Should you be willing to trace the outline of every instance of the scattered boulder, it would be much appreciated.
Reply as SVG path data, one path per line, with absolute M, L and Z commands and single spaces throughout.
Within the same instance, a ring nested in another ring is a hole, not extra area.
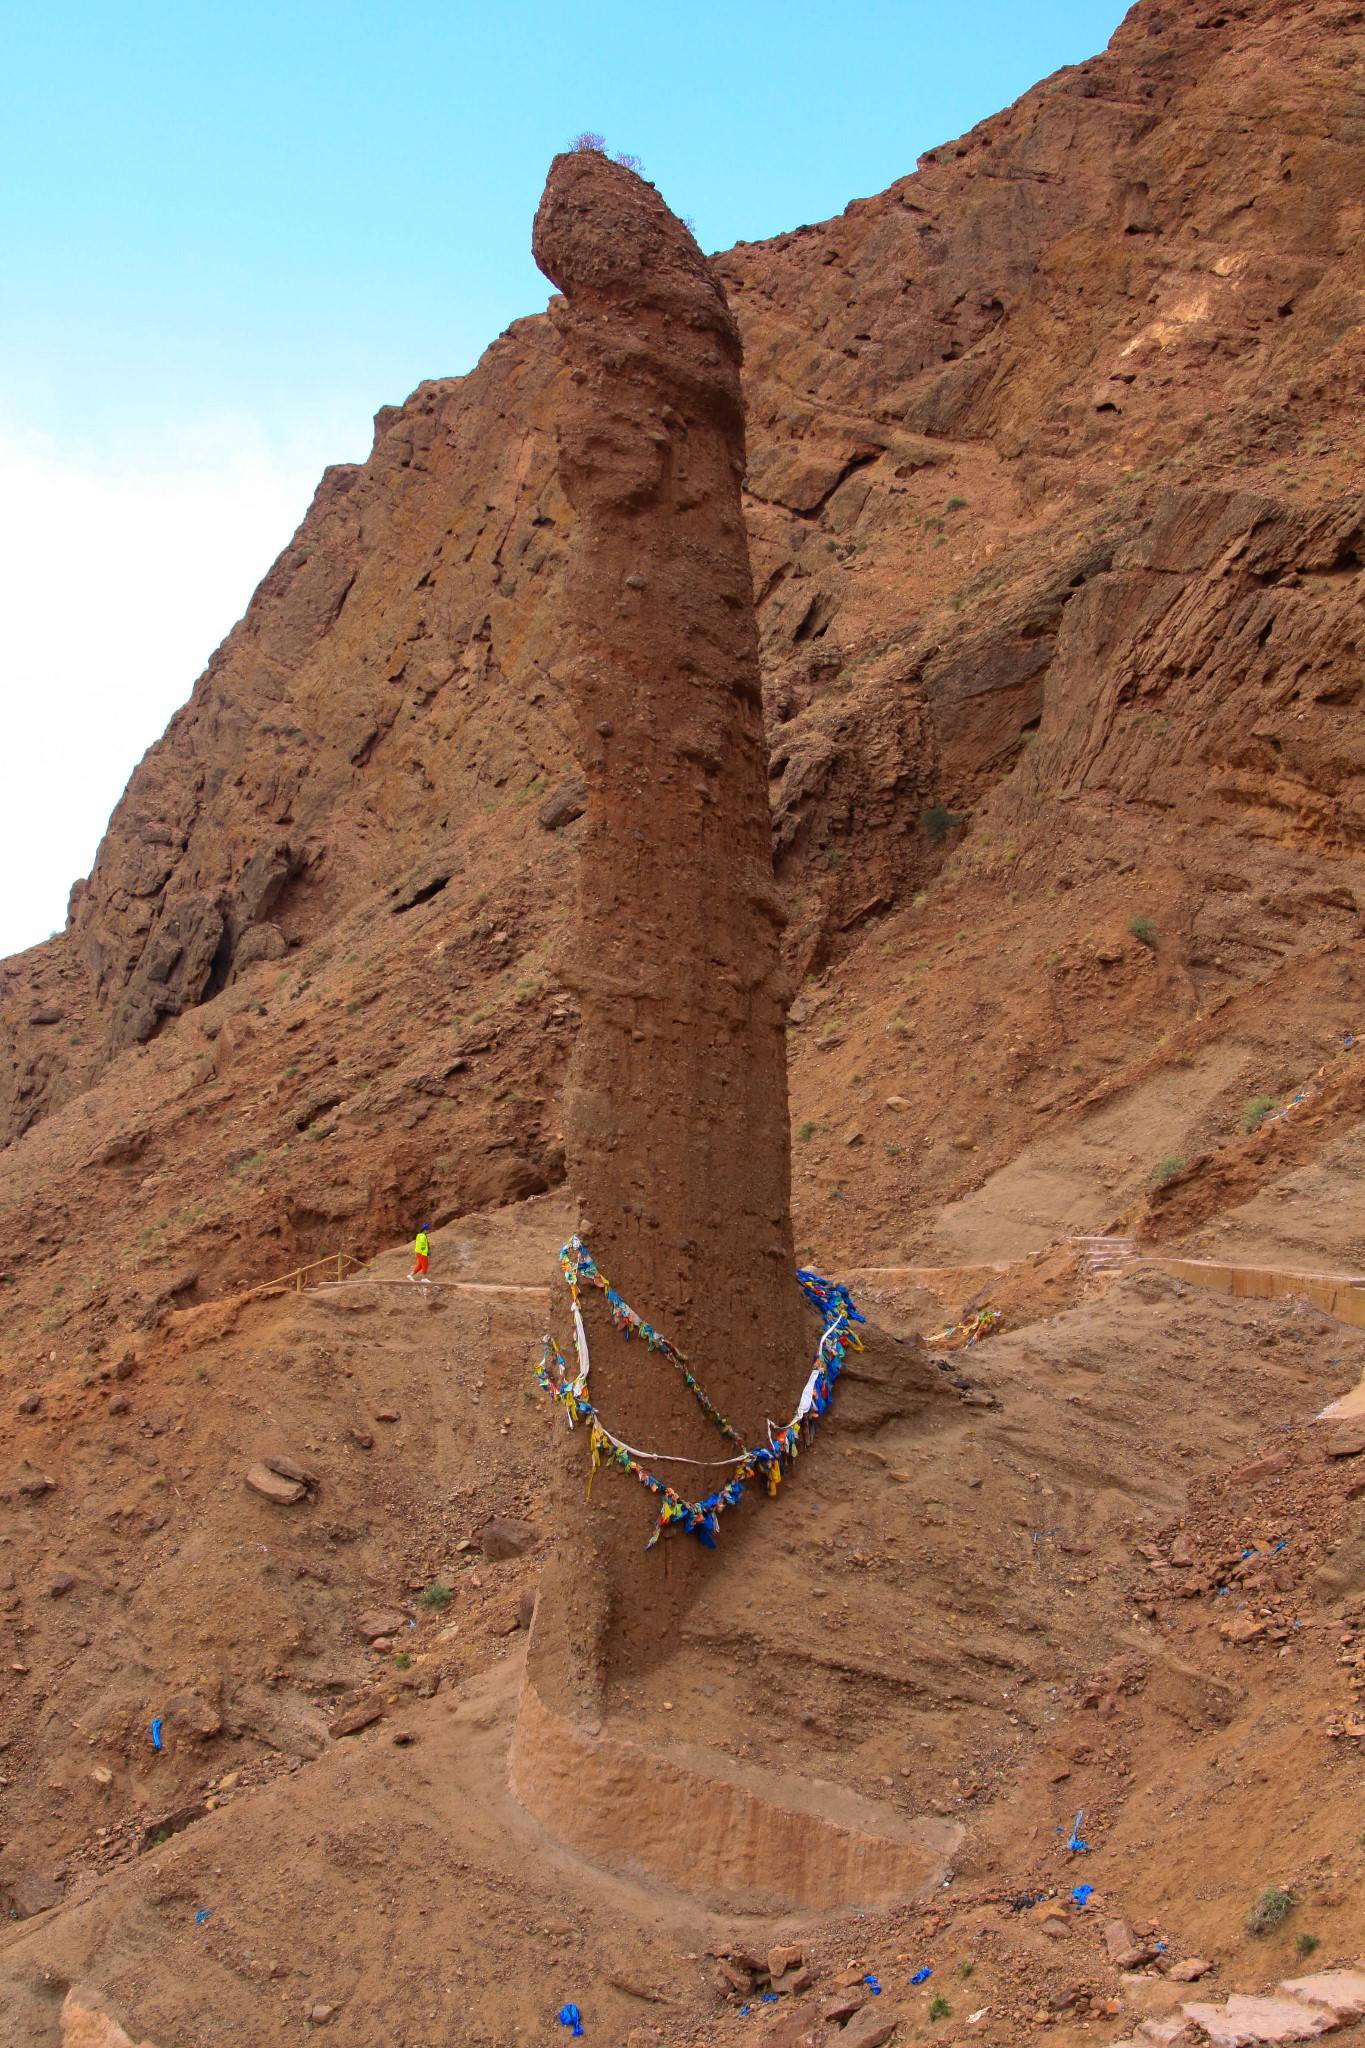
M 1327 1455 L 1332 1458 L 1353 1457 L 1365 1452 L 1365 1416 L 1351 1421 L 1337 1428 L 1327 1442 Z
M 821 2016 L 827 2023 L 842 2026 L 870 2001 L 870 1993 L 863 1989 L 847 1991 L 826 2002 L 821 2009 Z
M 272 1472 L 285 1479 L 302 1485 L 310 1491 L 318 1491 L 321 1482 L 316 1474 L 284 1456 L 270 1455 L 263 1458 L 261 1462 Z
M 788 1995 L 804 1993 L 813 1987 L 815 1980 L 813 1973 L 806 1967 L 791 1968 L 780 1975 L 773 1976 L 770 1981 L 770 1990 L 777 1995 Z
M 223 1732 L 221 1716 L 216 1707 L 199 1693 L 191 1689 L 173 1696 L 165 1702 L 164 1717 L 176 1731 L 194 1741 L 209 1741 Z
M 1290 1454 L 1284 1451 L 1278 1451 L 1255 1460 L 1242 1468 L 1242 1476 L 1246 1479 L 1257 1478 L 1287 1469 L 1292 1462 Z
M 577 820 L 587 810 L 588 792 L 585 777 L 575 774 L 546 795 L 538 808 L 538 820 L 543 829 L 550 831 L 558 830 Z
M 250 1490 L 271 1503 L 283 1506 L 293 1505 L 306 1497 L 307 1487 L 302 1481 L 289 1478 L 272 1470 L 269 1464 L 263 1461 L 255 1464 L 246 1473 L 244 1483 Z
M 331 1723 L 329 1733 L 334 1740 L 360 1732 L 381 1719 L 384 1713 L 384 1703 L 378 1695 L 372 1696 L 340 1712 Z
M 1178 1961 L 1169 1968 L 1167 1975 L 1170 1981 L 1178 1983 L 1196 1982 L 1209 1971 L 1212 1966 L 1208 1961 L 1198 1958 L 1192 1958 Z
M 1257 1620 L 1250 1616 L 1244 1616 L 1220 1625 L 1219 1634 L 1231 1644 L 1241 1646 L 1255 1640 L 1264 1633 L 1267 1625 L 1264 1619 Z
M 369 1610 L 358 1616 L 355 1625 L 358 1633 L 366 1640 L 372 1643 L 393 1635 L 405 1626 L 403 1615 L 386 1610 Z
M 1139 1940 L 1126 1921 L 1115 1919 L 1107 1922 L 1104 1931 L 1105 1944 L 1111 1963 L 1120 1970 L 1136 1970 L 1154 1959 L 1159 1952 L 1151 1942 Z
M 884 2000 L 872 2002 L 852 2018 L 839 2037 L 841 2048 L 883 2048 L 896 2031 L 900 2017 L 899 2013 L 885 2010 Z
M 787 2009 L 777 2021 L 763 2036 L 763 2048 L 818 2048 L 824 2037 L 813 2014 L 803 2005 Z
M 519 1625 L 522 1630 L 529 1631 L 535 1614 L 537 1591 L 536 1587 L 526 1587 L 520 1592 L 518 1604 Z
M 61 1903 L 64 1889 L 62 1874 L 57 1867 L 27 1872 L 9 1882 L 6 1887 L 13 1916 L 22 1920 L 53 1908 Z
M 59 1599 L 66 1597 L 74 1588 L 76 1584 L 75 1575 L 65 1570 L 57 1574 L 47 1587 L 48 1598 Z
M 18 1414 L 25 1416 L 37 1415 L 42 1407 L 42 1396 L 36 1392 L 23 1398 L 18 1405 Z
M 504 1561 L 522 1556 L 538 1540 L 533 1525 L 510 1518 L 498 1517 L 490 1521 L 481 1534 L 480 1542 L 484 1557 L 490 1561 Z
M 26 1498 L 37 1499 L 56 1489 L 56 1481 L 49 1476 L 38 1474 L 29 1474 L 19 1481 L 17 1491 Z

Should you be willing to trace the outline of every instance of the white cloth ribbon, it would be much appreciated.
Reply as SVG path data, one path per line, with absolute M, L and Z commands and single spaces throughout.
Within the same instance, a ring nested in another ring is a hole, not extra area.
M 589 1354 L 586 1333 L 579 1305 L 575 1299 L 572 1305 L 572 1312 L 575 1329 L 575 1340 L 579 1369 L 573 1390 L 577 1396 L 585 1391 L 589 1375 Z
M 823 1357 L 820 1357 L 808 1378 L 796 1412 L 795 1421 L 800 1422 L 809 1413 L 814 1401 L 817 1383 L 824 1369 Z M 823 1342 L 820 1351 L 823 1353 Z

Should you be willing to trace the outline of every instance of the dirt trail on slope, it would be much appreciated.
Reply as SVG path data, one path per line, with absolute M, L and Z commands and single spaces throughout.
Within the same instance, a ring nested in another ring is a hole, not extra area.
M 875 1916 L 783 1911 L 782 1880 L 699 1904 L 640 1868 L 625 1837 L 610 1870 L 560 1853 L 505 1800 L 506 1746 L 519 1676 L 519 1597 L 534 1586 L 542 1545 L 495 1563 L 477 1541 L 493 1511 L 536 1524 L 554 1429 L 530 1382 L 542 1301 L 375 1284 L 248 1306 L 216 1338 L 194 1310 L 135 1369 L 61 1412 L 21 1419 L 28 1466 L 59 1481 L 7 1522 L 8 1624 L 23 1674 L 5 1671 L 4 1879 L 49 1872 L 65 1907 L 0 1941 L 0 1988 L 37 2044 L 54 2044 L 61 1986 L 93 1975 L 120 2016 L 163 2048 L 295 2039 L 312 2004 L 334 2004 L 333 2037 L 361 2048 L 558 2039 L 557 2008 L 572 1997 L 600 2042 L 768 2039 L 769 2026 L 718 1989 L 707 1950 L 796 1938 L 828 1981 L 851 1957 L 880 1972 L 916 2029 L 935 1985 L 968 1961 L 975 2039 L 1016 2044 L 1067 1987 L 1082 1987 L 1049 2024 L 1077 2048 L 1110 1998 L 1130 2013 L 1161 1990 L 1123 1985 L 1099 1938 L 1109 1908 L 1157 1928 L 1171 1950 L 1214 1952 L 1225 1986 L 1293 1958 L 1248 1941 L 1240 1923 L 1262 1882 L 1294 1880 L 1304 1902 L 1296 1926 L 1342 1957 L 1360 1943 L 1360 1851 L 1347 1798 L 1355 1745 L 1325 1733 L 1352 1711 L 1337 1639 L 1361 1605 L 1350 1460 L 1329 1460 L 1310 1414 L 1361 1376 L 1365 1339 L 1296 1304 L 1226 1303 L 1140 1271 L 1024 1300 L 968 1361 L 998 1409 L 943 1408 L 891 1374 L 852 1380 L 775 1502 L 754 1502 L 748 1546 L 720 1546 L 705 1597 L 668 1660 L 612 1699 L 612 1723 L 669 1756 L 703 1755 L 779 1800 L 793 1777 L 886 1822 L 962 1829 L 948 1888 Z M 506 1285 L 542 1272 L 567 1212 L 551 1198 L 436 1234 L 433 1272 L 490 1270 Z M 269 1444 L 317 1467 L 317 1497 L 278 1509 L 244 1491 L 240 1473 Z M 1009 1905 L 1085 1878 L 1096 1906 L 1049 1933 Z M 1219 1593 L 1218 1560 L 1287 1538 L 1262 1581 Z M 195 1735 L 166 1705 L 188 1689 L 213 1708 L 222 1731 Z M 141 1854 L 159 1819 L 211 1798 L 213 1810 Z M 874 1305 L 888 1328 L 930 1320 L 884 1285 Z M 372 1606 L 398 1624 L 376 1651 L 355 1630 Z M 327 1733 L 352 1706 L 383 1712 L 354 1737 Z M 1081 1805 L 1088 1856 L 1063 1847 Z M 1172 1850 L 1167 1815 L 1186 1816 L 1188 1850 Z M 407 1264 L 398 1247 L 375 1265 L 378 1282 Z M 937 1971 L 926 1993 L 905 1981 L 922 1960 Z M 451 1586 L 448 1605 L 421 1604 L 430 1584 Z M 54 1562 L 77 1582 L 52 1599 Z
M 1185 1159 L 1195 1149 L 1190 1136 L 1246 1064 L 1246 1049 L 1233 1042 L 1210 1048 L 1196 1067 L 1155 1075 L 1026 1148 L 979 1189 L 943 1210 L 935 1222 L 931 1248 L 946 1259 L 1020 1258 L 1043 1249 L 1061 1237 L 1103 1231 L 1149 1184 L 1153 1161 L 1165 1154 Z
M 1365 1180 L 1365 1127 L 1358 1123 L 1327 1137 L 1318 1156 L 1298 1166 L 1287 1165 L 1245 1201 L 1230 1206 L 1203 1228 L 1189 1235 L 1189 1247 L 1229 1262 L 1306 1268 L 1312 1270 L 1365 1272 L 1365 1208 L 1361 1181 Z

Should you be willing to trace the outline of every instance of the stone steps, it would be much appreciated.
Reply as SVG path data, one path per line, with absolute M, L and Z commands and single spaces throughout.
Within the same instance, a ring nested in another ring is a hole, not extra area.
M 1143 2021 L 1126 2040 L 1112 2044 L 1112 2048 L 1175 2048 L 1175 2043 L 1205 2041 L 1217 2048 L 1279 2048 L 1279 2044 L 1314 2040 L 1365 2016 L 1365 1972 L 1358 1970 L 1326 1971 L 1302 1978 L 1282 1980 L 1276 1992 L 1264 1995 L 1231 1994 L 1222 2006 L 1200 2001 L 1184 2001 L 1177 2015 Z

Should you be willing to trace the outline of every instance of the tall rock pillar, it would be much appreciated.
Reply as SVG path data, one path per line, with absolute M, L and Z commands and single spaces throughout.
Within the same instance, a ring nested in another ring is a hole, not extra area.
M 621 1296 L 684 1351 L 699 1382 L 750 1446 L 792 1417 L 820 1332 L 794 1281 L 780 905 L 773 880 L 758 646 L 741 490 L 745 459 L 740 336 L 720 283 L 690 234 L 646 181 L 595 151 L 556 157 L 535 222 L 535 259 L 564 295 L 550 304 L 569 368 L 559 420 L 559 475 L 575 514 L 568 591 L 572 702 L 589 799 L 581 843 L 579 901 L 563 977 L 581 1000 L 581 1026 L 562 1108 L 567 1157 L 589 1251 Z M 624 1474 L 605 1470 L 585 1502 L 587 1445 L 576 1432 L 566 1459 L 561 1562 L 545 1591 L 535 1656 L 542 1690 L 601 1693 L 602 1676 L 641 1667 L 666 1643 L 710 1555 L 681 1533 L 646 1551 L 656 1503 Z M 626 1443 L 648 1452 L 718 1462 L 732 1451 L 664 1360 L 612 1331 L 600 1293 L 583 1301 L 592 1355 L 592 1394 L 605 1423 Z M 723 1469 L 661 1464 L 654 1467 L 691 1499 L 724 1484 Z M 762 1510 L 749 1498 L 722 1520 L 721 1545 L 743 1543 L 743 1523 Z

